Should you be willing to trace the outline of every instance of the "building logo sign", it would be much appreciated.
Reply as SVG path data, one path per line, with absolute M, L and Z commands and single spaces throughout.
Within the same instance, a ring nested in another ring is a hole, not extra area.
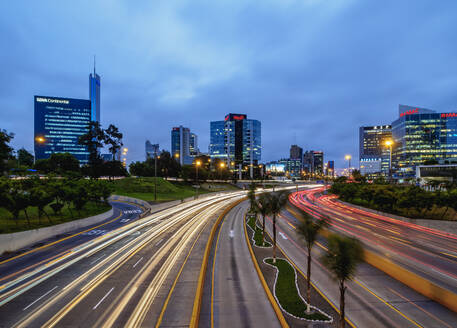
M 67 104 L 67 106 L 70 102 L 69 100 L 63 99 L 46 98 L 44 97 L 37 97 L 36 100 L 38 102 L 54 103 L 61 104 Z
M 406 111 L 402 113 L 400 113 L 400 117 L 402 117 L 408 115 L 417 114 L 419 113 L 419 109 L 418 108 L 414 108 L 416 109 L 413 109 Z
M 441 116 L 441 118 L 452 118 L 457 117 L 457 113 L 442 113 Z
M 242 120 L 246 119 L 246 115 L 233 115 L 232 114 L 231 119 L 236 120 Z M 230 115 L 226 115 L 225 117 L 225 121 L 229 120 L 230 119 Z

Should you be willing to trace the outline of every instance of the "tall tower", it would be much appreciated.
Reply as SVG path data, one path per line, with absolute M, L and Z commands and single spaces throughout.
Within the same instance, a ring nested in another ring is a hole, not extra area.
M 91 121 L 95 121 L 100 122 L 100 77 L 97 73 L 96 75 L 95 59 L 95 55 L 94 57 L 94 70 L 92 75 L 92 72 L 89 76 L 89 96 L 91 104 Z

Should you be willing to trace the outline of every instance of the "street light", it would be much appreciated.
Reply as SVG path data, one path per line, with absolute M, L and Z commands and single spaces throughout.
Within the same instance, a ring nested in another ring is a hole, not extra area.
M 389 181 L 393 180 L 392 179 L 392 149 L 393 141 L 391 140 L 387 140 L 386 139 L 385 144 L 389 149 Z
M 220 178 L 222 181 L 222 171 L 224 167 L 225 169 L 226 164 L 224 162 L 220 162 L 219 164 L 220 170 Z
M 198 198 L 198 190 L 199 186 L 198 181 L 198 167 L 202 164 L 200 160 L 198 160 L 195 162 L 196 170 L 196 184 L 197 182 L 196 189 L 196 198 Z
M 348 162 L 348 173 L 350 176 L 351 161 L 351 157 L 352 159 L 351 155 L 346 155 L 345 157 L 345 161 L 346 159 Z
M 154 201 L 158 200 L 157 199 L 157 159 L 160 159 L 160 155 L 157 155 L 157 151 L 155 154 L 155 178 L 154 182 L 155 180 L 154 197 Z
M 47 140 L 43 137 L 39 136 L 34 139 L 39 143 L 43 143 Z

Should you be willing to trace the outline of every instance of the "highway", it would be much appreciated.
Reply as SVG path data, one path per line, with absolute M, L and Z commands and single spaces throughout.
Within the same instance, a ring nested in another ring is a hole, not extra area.
M 173 308 L 172 301 L 164 305 L 165 297 L 172 289 L 172 283 L 178 274 L 180 267 L 204 229 L 209 229 L 210 219 L 216 217 L 224 207 L 243 196 L 246 192 L 235 192 L 224 194 L 212 195 L 174 206 L 140 219 L 136 209 L 124 207 L 133 205 L 121 205 L 122 211 L 135 215 L 128 220 L 118 211 L 116 220 L 103 226 L 104 234 L 79 234 L 70 238 L 15 258 L 0 264 L 0 277 L 3 283 L 0 287 L 0 309 L 1 325 L 7 327 L 114 326 L 126 326 L 130 327 L 153 326 L 157 323 L 161 308 L 166 313 L 166 306 Z M 109 225 L 117 221 L 119 225 L 108 229 Z M 192 303 L 186 307 L 192 310 Z M 182 320 L 190 320 L 190 316 Z M 192 298 L 195 293 L 190 291 Z
M 200 321 L 200 327 L 280 327 L 279 322 L 261 284 L 250 255 L 244 235 L 243 218 L 249 207 L 249 202 L 245 201 L 232 209 L 226 216 L 219 229 L 213 248 L 211 264 L 208 268 L 208 279 L 206 279 L 207 291 L 204 295 L 202 315 Z
M 355 327 L 457 327 L 457 314 L 437 303 L 428 299 L 401 283 L 395 280 L 379 270 L 363 262 L 359 267 L 355 280 L 348 283 L 346 310 L 348 319 Z M 307 261 L 304 243 L 300 239 L 294 232 L 299 220 L 290 212 L 285 209 L 277 221 L 278 233 L 278 245 L 302 272 L 306 272 L 306 265 Z M 326 250 L 326 243 L 325 238 L 319 238 L 317 245 L 313 248 L 312 281 L 321 292 L 338 308 L 339 302 L 339 293 L 337 285 L 326 268 L 322 264 L 319 259 Z M 308 190 L 293 195 L 293 199 L 297 199 L 302 203 L 302 197 L 306 198 L 306 195 L 313 195 L 319 190 Z M 312 207 L 314 215 L 319 216 L 320 209 L 316 208 L 317 198 L 306 205 Z M 271 235 L 272 231 L 271 218 L 267 219 L 267 230 Z M 339 217 L 332 213 L 328 213 L 333 222 L 339 222 Z M 370 232 L 363 230 L 369 237 Z M 377 239 L 374 233 L 372 239 Z
M 331 217 L 331 226 L 334 231 L 357 237 L 371 250 L 388 257 L 392 261 L 436 284 L 457 294 L 457 235 L 450 234 L 394 219 L 381 215 L 373 213 L 340 203 L 333 195 L 322 195 L 322 188 L 314 191 L 303 191 L 291 197 L 291 202 L 319 218 L 323 215 Z

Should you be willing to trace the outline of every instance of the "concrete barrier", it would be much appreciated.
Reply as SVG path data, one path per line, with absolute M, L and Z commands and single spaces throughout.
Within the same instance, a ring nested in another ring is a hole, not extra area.
M 73 230 L 89 226 L 105 220 L 112 216 L 114 211 L 113 209 L 101 214 L 83 219 L 76 220 L 56 225 L 43 228 L 6 234 L 0 234 L 0 253 L 15 251 L 24 247 L 33 245 L 41 241 L 57 235 L 63 234 Z

